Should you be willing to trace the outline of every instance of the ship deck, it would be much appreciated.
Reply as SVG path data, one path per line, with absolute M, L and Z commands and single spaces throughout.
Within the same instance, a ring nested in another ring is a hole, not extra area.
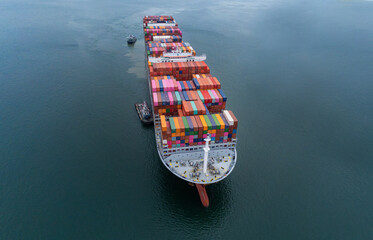
M 204 145 L 192 146 L 187 147 L 169 148 L 163 146 L 162 144 L 160 120 L 159 115 L 154 113 L 153 101 L 151 91 L 150 93 L 150 97 L 152 104 L 153 117 L 154 121 L 155 136 L 158 153 L 163 164 L 174 174 L 178 177 L 186 181 L 193 183 L 208 184 L 215 183 L 224 179 L 231 173 L 234 168 L 237 161 L 236 140 L 226 143 L 213 143 L 208 145 L 210 149 L 209 153 L 207 173 L 203 173 L 203 167 Z M 149 92 L 151 90 L 149 73 L 148 75 Z
M 231 142 L 223 143 L 210 143 L 209 145 L 210 151 L 209 152 L 207 172 L 203 174 L 203 169 L 204 145 L 191 146 L 187 147 L 168 148 L 167 146 L 162 144 L 161 129 L 160 119 L 159 115 L 154 112 L 153 98 L 148 64 L 148 57 L 145 50 L 145 62 L 150 98 L 152 109 L 156 143 L 159 156 L 163 164 L 174 174 L 178 177 L 186 181 L 193 183 L 206 184 L 210 184 L 218 182 L 224 179 L 231 173 L 235 166 L 237 161 L 237 153 L 236 149 L 237 139 L 232 140 Z M 147 41 L 145 41 L 145 49 L 146 47 Z

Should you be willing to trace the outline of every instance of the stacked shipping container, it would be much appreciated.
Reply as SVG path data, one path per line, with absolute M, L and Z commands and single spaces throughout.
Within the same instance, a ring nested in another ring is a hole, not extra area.
M 155 22 L 160 23 L 168 21 L 174 21 L 174 18 L 171 16 L 146 16 L 143 18 L 143 22 L 146 23 L 151 22 Z
M 177 110 L 182 108 L 182 101 L 197 101 L 201 102 L 202 106 L 201 107 L 205 108 L 205 111 L 212 113 L 219 113 L 225 108 L 227 99 L 221 89 L 201 90 L 188 90 L 180 91 L 175 88 L 175 83 L 171 81 L 175 79 L 169 79 L 165 80 L 151 80 L 151 85 L 153 96 L 153 100 L 154 112 L 157 114 L 166 114 L 171 115 L 176 114 Z
M 226 143 L 231 141 L 236 138 L 238 122 L 232 111 L 225 110 L 227 98 L 221 88 L 221 84 L 218 79 L 210 74 L 210 69 L 204 61 L 191 61 L 187 62 L 170 62 L 154 63 L 148 62 L 149 71 L 152 94 L 154 113 L 160 115 L 163 148 L 168 148 L 183 147 L 200 145 L 204 144 L 204 140 L 209 133 L 211 137 L 211 143 Z M 168 16 L 159 17 L 155 16 L 148 16 L 144 18 L 144 30 L 146 43 L 147 56 L 160 57 L 166 51 L 178 49 L 182 52 L 191 52 L 195 56 L 195 51 L 190 45 L 182 42 L 182 33 L 173 18 Z M 147 26 L 149 22 L 154 23 L 175 23 L 177 26 Z
M 181 43 L 182 41 L 182 37 L 180 36 L 157 36 L 153 37 L 153 42 L 167 43 Z
M 181 36 L 182 38 L 182 32 L 177 26 L 176 28 L 164 29 L 144 29 L 145 35 L 145 40 L 148 41 L 152 41 L 154 36 Z
M 221 85 L 217 78 L 212 76 L 211 74 L 192 74 L 193 80 L 198 90 L 199 89 L 220 89 L 221 87 Z
M 210 70 L 206 63 L 203 61 L 198 61 L 194 62 L 168 62 L 154 63 L 148 62 L 150 76 L 172 75 L 178 80 L 191 80 L 193 75 L 196 74 L 209 74 Z
M 232 138 L 236 138 L 238 123 L 236 118 L 231 111 L 225 111 L 222 113 L 216 114 L 175 117 L 169 117 L 168 119 L 163 115 L 160 116 L 161 122 L 162 138 L 164 147 L 172 148 L 177 147 L 183 147 L 200 145 L 204 144 L 204 139 L 209 133 L 211 137 L 211 143 L 226 143 L 232 141 Z
M 151 82 L 152 92 L 159 92 L 170 91 L 174 91 L 178 90 L 178 86 L 177 82 L 173 76 L 159 76 L 155 77 L 151 77 L 150 80 Z
M 164 52 L 169 52 L 173 50 L 177 50 L 184 53 L 191 53 L 195 57 L 196 53 L 194 49 L 187 43 L 176 42 L 168 43 L 153 42 L 149 42 L 146 47 L 147 55 L 153 57 L 162 57 Z
M 199 99 L 195 99 L 195 100 L 186 101 L 182 101 L 182 115 L 187 116 L 195 115 L 206 114 L 206 110 L 203 104 Z

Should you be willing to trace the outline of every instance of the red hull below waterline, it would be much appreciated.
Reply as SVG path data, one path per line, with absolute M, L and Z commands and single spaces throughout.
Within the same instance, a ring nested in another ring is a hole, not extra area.
M 205 185 L 201 184 L 195 184 L 197 188 L 201 201 L 204 207 L 209 207 L 209 200 L 205 187 Z

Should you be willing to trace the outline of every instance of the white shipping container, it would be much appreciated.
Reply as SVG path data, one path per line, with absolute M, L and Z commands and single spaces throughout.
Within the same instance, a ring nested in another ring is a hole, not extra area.
M 154 41 L 158 40 L 171 38 L 171 36 L 167 35 L 169 36 L 153 36 L 153 40 L 156 40 Z
M 229 125 L 232 126 L 234 125 L 234 121 L 233 119 L 227 110 L 223 110 L 223 114 L 228 122 Z

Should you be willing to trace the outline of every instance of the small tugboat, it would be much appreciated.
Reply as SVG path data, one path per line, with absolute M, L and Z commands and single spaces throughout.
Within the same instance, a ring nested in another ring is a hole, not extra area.
M 128 38 L 127 36 L 127 43 L 130 44 L 134 44 L 136 41 L 137 40 L 135 36 L 131 34 L 131 36 L 130 34 Z
M 139 117 L 142 122 L 148 124 L 153 122 L 152 112 L 151 111 L 146 102 L 145 100 L 143 103 L 136 103 L 135 106 L 136 109 Z

